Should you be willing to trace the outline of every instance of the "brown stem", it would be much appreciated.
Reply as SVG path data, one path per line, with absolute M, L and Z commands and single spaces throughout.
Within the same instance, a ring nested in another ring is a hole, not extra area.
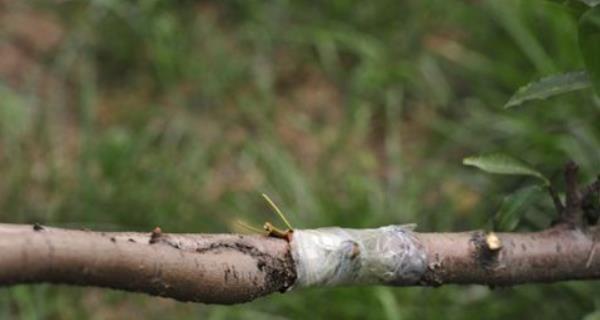
M 565 209 L 563 212 L 562 221 L 572 226 L 579 226 L 581 223 L 581 198 L 578 187 L 577 180 L 578 167 L 576 163 L 570 160 L 565 166 L 566 197 L 566 204 Z
M 501 249 L 494 252 L 485 247 L 483 232 L 445 233 L 421 233 L 417 234 L 427 252 L 428 269 L 423 279 L 425 284 L 438 285 L 450 283 L 467 284 L 485 284 L 495 286 L 507 286 L 525 283 L 548 282 L 581 279 L 595 279 L 600 277 L 600 255 L 594 255 L 600 233 L 599 229 L 590 229 L 586 232 L 562 226 L 535 233 L 496 233 L 502 245 Z
M 226 304 L 245 302 L 267 294 L 287 289 L 296 280 L 288 243 L 284 240 L 258 236 L 227 235 L 183 235 L 165 234 L 158 228 L 151 233 L 107 233 L 49 228 L 36 225 L 32 226 L 0 224 L 0 285 L 47 282 L 89 286 L 107 287 L 169 297 L 184 301 Z
M 294 262 L 291 258 L 289 244 L 286 240 L 260 236 L 193 234 L 167 234 L 158 228 L 151 233 L 110 233 L 57 229 L 40 226 L 0 224 L 0 286 L 44 282 L 107 287 L 169 297 L 184 301 L 226 304 L 244 302 L 278 291 L 283 292 L 294 284 L 296 275 Z M 486 234 L 480 231 L 457 233 L 413 233 L 425 254 L 427 268 L 416 285 L 466 284 L 507 285 L 580 279 L 600 279 L 600 254 L 595 253 L 600 235 L 600 227 L 592 227 L 582 230 L 561 225 L 545 231 L 534 233 L 508 233 Z

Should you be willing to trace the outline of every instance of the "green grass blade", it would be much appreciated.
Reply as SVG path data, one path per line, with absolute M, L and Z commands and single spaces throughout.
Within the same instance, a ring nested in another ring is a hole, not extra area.
M 262 196 L 268 203 L 270 206 L 277 214 L 282 220 L 285 224 L 290 230 L 294 230 L 293 229 L 291 225 L 285 216 L 282 212 L 268 196 L 269 195 L 267 195 L 263 193 Z

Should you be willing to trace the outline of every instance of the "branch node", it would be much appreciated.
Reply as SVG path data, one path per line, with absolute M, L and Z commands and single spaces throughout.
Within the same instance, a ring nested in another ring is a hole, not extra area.
M 153 244 L 159 241 L 159 239 L 163 236 L 161 228 L 157 226 L 152 232 L 151 235 L 149 242 L 149 244 Z
M 482 231 L 475 231 L 471 236 L 471 241 L 475 247 L 474 257 L 479 265 L 486 271 L 493 270 L 497 266 L 499 253 L 502 247 L 502 243 L 495 233 L 491 232 L 490 233 L 486 233 Z

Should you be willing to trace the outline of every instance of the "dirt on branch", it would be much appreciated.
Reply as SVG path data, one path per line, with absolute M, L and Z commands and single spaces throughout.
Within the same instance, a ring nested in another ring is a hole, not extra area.
M 110 233 L 50 228 L 38 225 L 12 225 L 0 224 L 0 285 L 43 282 L 106 287 L 168 297 L 183 301 L 226 304 L 245 302 L 275 292 L 284 291 L 295 282 L 295 273 L 288 243 L 283 240 L 260 236 L 228 235 L 204 235 L 164 234 L 159 229 L 151 233 Z

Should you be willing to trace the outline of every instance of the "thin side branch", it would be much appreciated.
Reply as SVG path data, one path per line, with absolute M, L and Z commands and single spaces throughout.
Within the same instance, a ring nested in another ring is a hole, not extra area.
M 579 226 L 581 223 L 581 198 L 579 190 L 577 180 L 578 166 L 574 161 L 570 161 L 565 165 L 565 169 L 566 195 L 566 204 L 562 220 L 572 226 Z

